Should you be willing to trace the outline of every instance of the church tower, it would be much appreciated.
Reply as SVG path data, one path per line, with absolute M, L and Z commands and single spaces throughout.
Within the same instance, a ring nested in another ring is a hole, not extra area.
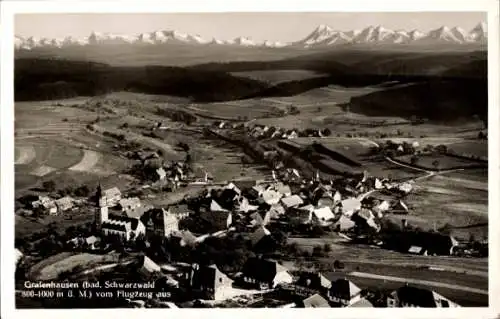
M 107 199 L 104 193 L 100 184 L 101 183 L 99 183 L 95 196 L 95 203 L 96 207 L 95 216 L 95 222 L 96 228 L 97 230 L 101 230 L 102 223 L 108 220 L 108 212 Z

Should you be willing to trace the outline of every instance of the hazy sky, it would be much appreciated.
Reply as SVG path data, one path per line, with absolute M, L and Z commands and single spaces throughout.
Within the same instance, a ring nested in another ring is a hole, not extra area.
M 69 36 L 80 37 L 89 35 L 92 31 L 122 34 L 135 34 L 160 30 L 176 30 L 184 33 L 197 34 L 205 38 L 213 37 L 225 40 L 232 39 L 239 36 L 246 36 L 258 41 L 268 40 L 273 41 L 293 41 L 304 37 L 320 24 L 327 24 L 335 29 L 344 30 L 361 29 L 370 25 L 380 25 L 392 29 L 403 29 L 408 30 L 417 29 L 425 31 L 445 25 L 452 27 L 459 26 L 468 31 L 480 22 L 486 22 L 486 13 L 476 12 L 439 12 L 373 13 L 267 13 L 173 13 L 129 14 L 109 13 L 97 14 L 93 13 L 81 14 L 19 14 L 15 16 L 15 34 L 22 36 L 30 36 L 55 38 Z

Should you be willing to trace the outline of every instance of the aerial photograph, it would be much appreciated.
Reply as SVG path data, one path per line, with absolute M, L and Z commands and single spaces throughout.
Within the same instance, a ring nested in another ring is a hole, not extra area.
M 419 307 L 424 308 L 488 307 L 488 131 L 487 12 L 195 12 L 191 13 L 57 13 L 15 14 L 14 19 L 14 42 L 15 298 L 16 308 L 337 308 L 346 307 L 385 308 Z

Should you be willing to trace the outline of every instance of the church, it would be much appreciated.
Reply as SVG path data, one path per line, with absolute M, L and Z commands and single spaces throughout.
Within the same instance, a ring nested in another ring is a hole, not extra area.
M 117 236 L 126 241 L 129 241 L 134 239 L 141 235 L 145 235 L 146 230 L 144 224 L 139 219 L 115 214 L 110 214 L 108 210 L 109 200 L 106 195 L 106 192 L 104 192 L 99 184 L 95 197 L 95 203 L 96 207 L 95 216 L 95 225 L 97 230 L 101 232 L 102 236 Z

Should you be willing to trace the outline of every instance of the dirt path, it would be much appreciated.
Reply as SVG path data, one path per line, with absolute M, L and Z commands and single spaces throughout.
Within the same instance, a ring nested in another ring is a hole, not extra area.
M 33 146 L 21 146 L 23 147 L 18 147 L 19 153 L 19 155 L 15 162 L 16 165 L 21 164 L 28 164 L 32 162 L 35 158 L 36 156 L 36 152 Z
M 354 277 L 356 277 L 380 280 L 398 282 L 423 285 L 431 287 L 445 288 L 455 290 L 459 290 L 468 292 L 472 293 L 488 295 L 488 290 L 477 289 L 459 285 L 449 284 L 431 281 L 406 278 L 390 276 L 378 275 L 369 273 L 359 272 L 351 272 L 347 274 Z
M 97 163 L 99 160 L 99 153 L 89 150 L 84 150 L 84 155 L 81 161 L 68 169 L 70 170 L 77 171 L 86 172 L 90 171 Z

